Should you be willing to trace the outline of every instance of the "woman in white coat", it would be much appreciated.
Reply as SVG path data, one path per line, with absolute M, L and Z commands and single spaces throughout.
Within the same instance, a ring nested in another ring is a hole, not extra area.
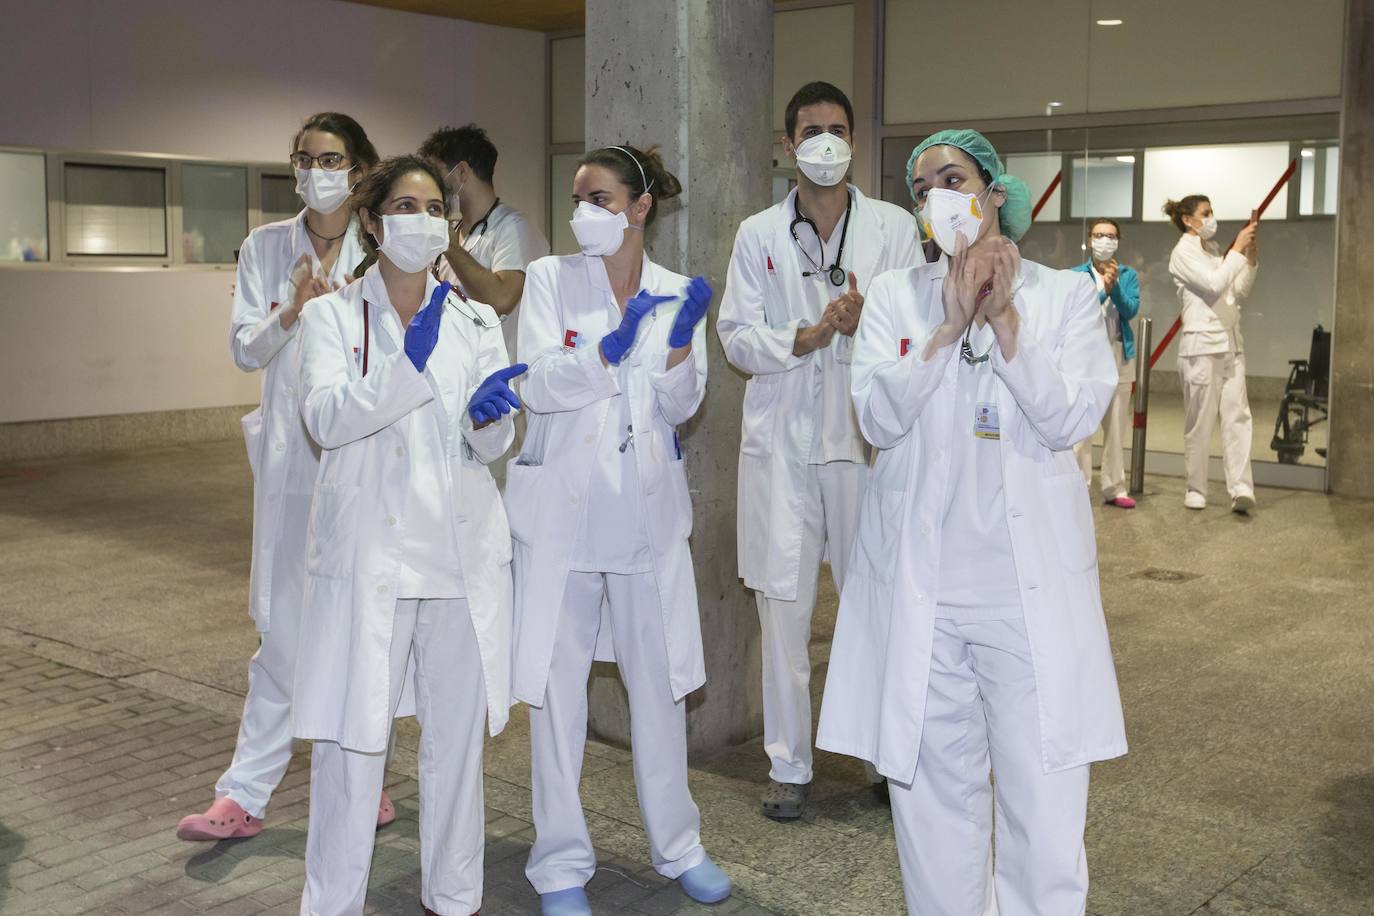
M 185 816 L 178 825 L 177 836 L 188 841 L 249 837 L 259 832 L 270 797 L 292 757 L 290 710 L 305 579 L 305 541 L 311 494 L 319 462 L 318 451 L 301 422 L 296 386 L 299 366 L 300 313 L 307 300 L 344 285 L 364 255 L 348 201 L 353 188 L 379 158 L 359 123 L 347 115 L 327 111 L 308 118 L 295 136 L 290 157 L 306 207 L 296 217 L 254 228 L 239 250 L 231 320 L 230 350 L 235 363 L 244 371 L 263 371 L 261 405 L 242 419 L 254 484 L 254 505 L 249 609 L 260 635 L 260 647 L 249 663 L 248 687 L 233 762 L 215 785 L 216 800 L 205 813 Z M 394 809 L 384 793 L 377 815 L 378 827 L 394 819 Z
M 1118 381 L 1093 283 L 1086 276 L 1021 260 L 1013 241 L 1030 225 L 1029 195 L 979 133 L 963 130 L 937 133 L 915 149 L 906 174 L 923 223 L 946 254 L 937 262 L 881 275 L 870 288 L 853 355 L 854 400 L 861 428 L 878 453 L 838 614 L 817 746 L 869 760 L 888 778 L 908 908 L 922 914 L 979 916 L 989 904 L 988 861 L 994 803 L 997 810 L 995 890 L 1002 916 L 1083 913 L 1088 885 L 1083 843 L 1089 763 L 1125 753 L 1124 725 L 1099 591 L 1090 500 L 1070 447 L 1098 426 Z
M 422 731 L 419 761 L 422 902 L 428 913 L 469 914 L 480 908 L 483 866 L 482 726 L 485 718 L 496 735 L 508 720 L 511 596 L 509 527 L 487 464 L 502 455 L 514 437 L 510 414 L 518 402 L 506 383 L 523 368 L 509 366 L 496 313 L 438 283 L 426 269 L 448 244 L 442 177 L 427 160 L 408 156 L 384 161 L 360 185 L 355 202 L 367 248 L 379 251 L 376 267 L 354 284 L 308 303 L 304 313 L 300 389 L 302 417 L 323 452 L 310 517 L 305 613 L 292 719 L 296 736 L 314 741 L 303 914 L 357 914 L 363 909 L 373 844 L 368 805 L 382 787 L 390 723 L 411 686 Z
M 1185 507 L 1198 510 L 1206 507 L 1209 457 L 1213 427 L 1220 416 L 1223 463 L 1232 511 L 1244 515 L 1255 505 L 1251 457 L 1253 425 L 1247 394 L 1243 337 L 1240 330 L 1241 300 L 1248 296 L 1254 284 L 1258 257 L 1257 222 L 1251 221 L 1241 230 L 1225 255 L 1213 239 L 1218 227 L 1209 198 L 1202 195 L 1190 195 L 1178 201 L 1167 201 L 1163 209 L 1182 234 L 1171 255 L 1169 265 L 1179 298 L 1183 316 L 1177 360 L 1184 398 Z
M 729 881 L 704 853 L 699 836 L 700 817 L 687 786 L 686 696 L 706 680 L 689 539 L 693 517 L 676 427 L 696 414 L 704 396 L 707 369 L 703 322 L 711 297 L 710 287 L 653 264 L 644 253 L 644 231 L 652 222 L 658 201 L 681 192 L 657 154 L 622 145 L 586 153 L 575 175 L 573 229 L 583 254 L 539 259 L 528 268 L 519 314 L 519 352 L 530 371 L 519 387 L 528 411 L 528 430 L 519 456 L 508 464 L 506 498 L 516 549 L 516 638 L 514 697 L 531 705 L 533 813 L 537 834 L 526 871 L 547 916 L 591 913 L 583 887 L 595 872 L 595 857 L 578 796 L 587 722 L 587 682 L 593 658 L 616 661 L 629 695 L 633 757 L 638 795 L 654 867 L 699 901 L 713 902 L 729 895 Z

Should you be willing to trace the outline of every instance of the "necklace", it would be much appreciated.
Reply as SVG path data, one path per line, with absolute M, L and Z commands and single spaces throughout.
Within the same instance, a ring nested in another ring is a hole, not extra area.
M 323 241 L 330 242 L 340 239 L 347 234 L 348 226 L 346 225 L 344 231 L 335 236 L 331 237 L 324 236 L 319 233 L 310 226 L 307 216 L 303 221 L 308 232 Z

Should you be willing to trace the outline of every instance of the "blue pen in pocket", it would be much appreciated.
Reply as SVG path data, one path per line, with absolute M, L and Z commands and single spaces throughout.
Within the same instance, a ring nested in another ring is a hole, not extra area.
M 683 456 L 681 451 L 679 433 L 674 429 L 673 435 L 676 460 L 681 460 Z

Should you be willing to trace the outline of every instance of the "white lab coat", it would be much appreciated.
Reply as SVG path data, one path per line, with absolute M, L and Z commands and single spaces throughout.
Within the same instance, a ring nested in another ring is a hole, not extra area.
M 952 415 L 959 349 L 957 342 L 922 362 L 927 342 L 943 320 L 942 283 L 948 261 L 882 274 L 870 289 L 856 341 L 853 372 L 855 406 L 866 438 L 878 449 L 835 629 L 816 745 L 871 761 L 883 775 L 910 784 L 917 765 L 931 660 L 941 547 L 941 519 L 952 476 L 947 441 L 957 425 L 974 419 Z M 1024 261 L 1014 303 L 1021 318 L 1017 354 L 1009 363 L 994 346 L 1006 510 L 1039 702 L 1040 763 L 1048 774 L 1126 752 L 1123 718 L 1099 588 L 1089 494 L 1070 448 L 1097 428 L 1117 383 L 1116 367 L 1103 329 L 1096 291 L 1089 276 Z
M 789 227 L 795 215 L 796 189 L 782 202 L 745 220 L 738 231 L 716 326 L 728 359 L 737 369 L 750 374 L 744 398 L 738 480 L 737 534 L 739 573 L 747 586 L 775 599 L 797 600 L 803 532 L 802 506 L 817 410 L 817 360 L 822 350 L 798 358 L 791 353 L 798 328 L 816 324 L 821 317 L 803 288 L 802 270 L 814 269 L 800 254 Z M 856 274 L 860 291 L 865 294 L 874 278 L 886 271 L 920 263 L 915 220 L 911 213 L 892 204 L 868 198 L 851 185 L 854 200 L 844 266 Z M 837 334 L 831 345 L 841 363 L 851 362 L 852 339 Z M 868 459 L 860 441 L 850 459 L 859 463 Z M 800 227 L 802 241 L 815 243 L 808 229 Z
M 509 364 L 494 311 L 451 292 L 446 300 L 439 341 L 421 374 L 376 316 L 390 305 L 379 270 L 344 289 L 309 302 L 302 318 L 301 410 L 306 426 L 323 450 L 311 511 L 305 608 L 293 711 L 293 731 L 297 737 L 335 742 L 350 750 L 375 753 L 386 749 L 390 727 L 389 656 L 401 566 L 402 524 L 410 470 L 407 415 L 438 395 L 466 404 L 475 388 L 491 373 Z M 446 430 L 446 450 L 459 561 L 482 664 L 490 734 L 499 734 L 508 719 L 511 623 L 511 545 L 506 516 L 487 464 L 508 449 L 513 433 L 510 417 L 476 431 L 465 409 L 461 421 Z M 362 374 L 363 298 L 370 303 L 367 375 Z M 424 302 L 438 283 L 429 277 Z
M 1243 352 L 1243 339 L 1240 328 L 1241 302 L 1253 288 L 1256 270 L 1241 253 L 1233 250 L 1223 254 L 1214 242 L 1204 243 L 1198 235 L 1184 233 L 1170 255 L 1169 270 L 1175 284 L 1182 312 L 1182 331 L 1178 351 L 1180 358 L 1231 352 Z
M 244 371 L 263 370 L 261 405 L 243 417 L 242 426 L 254 480 L 253 538 L 250 583 L 250 612 L 259 631 L 268 632 L 273 596 L 273 558 L 284 551 L 305 560 L 305 543 L 278 543 L 283 530 L 282 517 L 288 491 L 301 498 L 295 502 L 308 503 L 319 461 L 318 450 L 301 421 L 297 391 L 300 321 L 283 330 L 275 312 L 291 302 L 296 289 L 290 271 L 301 255 L 310 255 L 313 270 L 319 265 L 301 213 L 293 218 L 255 228 L 240 247 L 231 316 L 230 351 L 236 365 Z M 328 280 L 339 285 L 364 257 L 353 219 L 341 242 L 341 249 Z M 281 595 L 282 600 L 297 606 L 300 594 Z
M 529 364 L 529 372 L 516 383 L 528 413 L 528 430 L 521 453 L 507 464 L 506 502 L 514 537 L 527 552 L 528 562 L 521 563 L 516 614 L 514 698 L 542 707 L 572 552 L 583 512 L 598 510 L 586 500 L 596 450 L 618 382 L 602 363 L 598 343 L 616 324 L 608 277 L 602 259 L 580 255 L 545 257 L 529 265 L 519 313 L 520 361 Z M 704 683 L 705 676 L 695 580 L 688 540 L 692 526 L 692 508 L 675 428 L 695 414 L 704 397 L 707 369 L 704 321 L 696 327 L 691 358 L 666 371 L 669 332 L 682 300 L 663 303 L 640 324 L 636 345 L 624 359 L 631 369 L 627 391 L 634 433 L 633 444 L 642 509 L 653 559 L 673 697 L 677 701 Z M 652 262 L 645 256 L 640 287 L 654 294 L 681 296 L 689 280 Z M 611 626 L 602 623 L 596 659 L 614 661 Z

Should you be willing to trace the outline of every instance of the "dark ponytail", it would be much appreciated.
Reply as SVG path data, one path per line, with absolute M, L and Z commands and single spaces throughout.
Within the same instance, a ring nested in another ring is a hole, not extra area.
M 1191 217 L 1202 203 L 1210 203 L 1210 199 L 1204 195 L 1188 195 L 1177 201 L 1167 200 L 1162 209 L 1163 213 L 1171 219 L 1179 232 L 1184 233 L 1189 230 L 1183 220 L 1184 216 Z
M 654 222 L 659 201 L 673 198 L 681 194 L 682 188 L 677 178 L 666 169 L 657 145 L 643 152 L 631 145 L 624 144 L 589 151 L 580 158 L 578 165 L 594 165 L 606 168 L 616 176 L 620 183 L 629 188 L 631 203 L 647 191 L 651 196 L 651 203 L 646 219 L 646 227 Z

